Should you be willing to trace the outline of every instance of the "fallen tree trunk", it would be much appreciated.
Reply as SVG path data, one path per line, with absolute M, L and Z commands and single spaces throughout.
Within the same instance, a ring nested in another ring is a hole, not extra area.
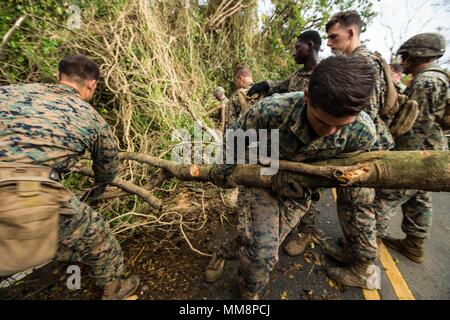
M 326 188 L 354 186 L 376 188 L 401 189 L 414 189 L 430 191 L 450 191 L 450 153 L 446 151 L 381 151 L 377 152 L 362 153 L 353 157 L 343 158 L 336 158 L 308 163 L 295 162 L 279 160 L 279 169 L 289 171 L 301 178 L 303 183 L 311 187 L 322 187 Z M 211 165 L 185 165 L 158 158 L 136 153 L 120 153 L 120 159 L 134 160 L 164 169 L 180 180 L 188 180 L 212 182 L 210 175 Z M 237 184 L 267 188 L 271 187 L 271 176 L 260 175 L 261 165 L 236 165 L 231 175 L 231 180 Z

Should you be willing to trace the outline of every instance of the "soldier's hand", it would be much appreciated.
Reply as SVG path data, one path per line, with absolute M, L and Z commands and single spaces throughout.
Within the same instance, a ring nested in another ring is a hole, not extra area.
M 255 84 L 248 90 L 247 95 L 249 97 L 253 96 L 255 94 L 261 95 L 261 94 L 265 95 L 269 92 L 270 86 L 268 82 L 267 81 L 263 81 Z
M 278 194 L 283 197 L 294 198 L 306 198 L 311 193 L 309 189 L 302 187 L 299 180 L 295 178 L 291 172 L 285 171 L 278 171 L 277 175 L 272 176 L 272 190 Z
M 213 165 L 210 172 L 210 176 L 214 184 L 222 188 L 232 188 L 236 187 L 236 185 L 229 177 L 234 167 L 233 165 L 227 165 L 213 164 Z

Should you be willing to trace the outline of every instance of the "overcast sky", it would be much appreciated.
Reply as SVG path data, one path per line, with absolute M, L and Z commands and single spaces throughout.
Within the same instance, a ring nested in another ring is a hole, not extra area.
M 377 15 L 367 29 L 362 35 L 362 39 L 371 50 L 380 52 L 388 62 L 391 57 L 390 50 L 392 46 L 395 52 L 401 44 L 413 35 L 424 32 L 441 32 L 447 40 L 448 45 L 450 38 L 450 0 L 372 0 Z M 269 0 L 259 0 L 260 12 L 270 12 L 271 8 Z M 444 63 L 449 68 L 450 50 L 447 44 L 447 51 L 444 57 L 440 59 L 439 63 Z M 331 55 L 331 52 L 325 43 L 322 47 L 321 58 Z M 442 6 L 435 6 L 438 4 L 445 4 Z M 323 34 L 325 30 L 318 30 Z

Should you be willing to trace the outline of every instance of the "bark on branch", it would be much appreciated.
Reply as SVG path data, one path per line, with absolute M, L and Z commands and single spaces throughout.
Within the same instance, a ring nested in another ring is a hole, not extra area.
M 119 179 L 114 179 L 110 184 L 119 188 L 128 193 L 135 194 L 141 198 L 154 208 L 158 210 L 162 209 L 162 201 L 154 196 L 151 192 L 130 182 Z M 94 174 L 91 169 L 83 168 L 71 168 L 71 172 L 77 173 L 88 176 L 93 178 Z
M 445 151 L 407 151 L 397 152 L 393 151 L 385 152 L 381 151 L 360 154 L 356 156 L 347 158 L 336 158 L 309 163 L 292 162 L 279 160 L 279 169 L 288 171 L 302 179 L 305 184 L 311 187 L 322 187 L 326 188 L 355 186 L 362 187 L 400 189 L 414 189 L 430 191 L 441 191 L 450 192 L 450 153 Z M 211 165 L 184 165 L 143 154 L 131 153 L 121 153 L 119 158 L 133 160 L 164 169 L 180 180 L 208 181 L 212 182 L 210 175 Z M 271 176 L 260 175 L 261 165 L 237 165 L 231 175 L 231 179 L 237 184 L 267 188 L 271 187 Z

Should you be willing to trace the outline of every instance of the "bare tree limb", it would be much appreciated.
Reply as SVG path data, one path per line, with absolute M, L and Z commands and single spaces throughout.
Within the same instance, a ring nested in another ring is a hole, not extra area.
M 162 201 L 154 196 L 151 192 L 130 182 L 119 179 L 114 179 L 110 184 L 119 188 L 129 193 L 134 194 L 138 196 L 148 203 L 149 205 L 158 210 L 161 210 L 162 206 Z M 91 169 L 83 168 L 71 168 L 71 172 L 77 173 L 88 176 L 93 178 L 94 174 Z

